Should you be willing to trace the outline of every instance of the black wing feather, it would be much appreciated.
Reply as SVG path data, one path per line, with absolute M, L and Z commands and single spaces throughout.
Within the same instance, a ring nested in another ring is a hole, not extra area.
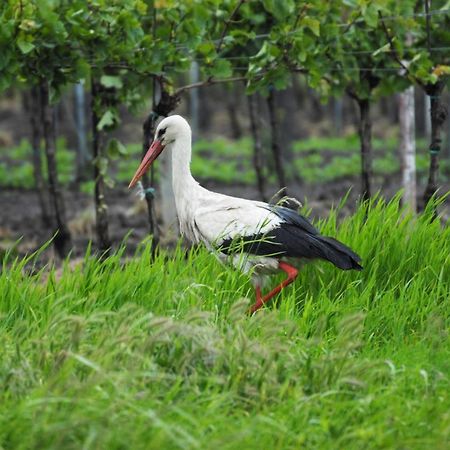
M 228 254 L 240 251 L 260 256 L 289 257 L 311 259 L 323 259 L 331 262 L 338 267 L 344 270 L 361 270 L 361 258 L 346 245 L 330 237 L 321 236 L 315 227 L 304 217 L 290 209 L 278 206 L 267 205 L 267 209 L 278 215 L 284 221 L 279 225 L 269 232 L 225 240 L 220 247 L 220 251 Z
M 309 233 L 314 235 L 319 234 L 318 230 L 313 226 L 309 220 L 292 209 L 280 206 L 267 204 L 266 208 L 275 214 L 283 220 L 287 224 L 294 225 L 303 230 Z

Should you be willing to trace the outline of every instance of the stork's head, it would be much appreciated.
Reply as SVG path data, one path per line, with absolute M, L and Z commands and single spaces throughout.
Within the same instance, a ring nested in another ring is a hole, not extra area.
M 158 126 L 155 133 L 155 138 L 143 159 L 134 176 L 129 185 L 129 188 L 133 187 L 167 146 L 171 145 L 178 139 L 182 137 L 188 137 L 190 140 L 191 132 L 189 124 L 184 118 L 178 115 L 174 115 L 166 118 L 161 121 Z

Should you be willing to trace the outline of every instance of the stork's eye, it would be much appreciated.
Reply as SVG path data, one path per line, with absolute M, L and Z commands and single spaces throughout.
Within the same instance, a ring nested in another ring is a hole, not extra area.
M 163 137 L 165 133 L 167 128 L 162 128 L 164 129 L 160 129 L 158 133 L 158 136 L 157 136 L 159 139 Z

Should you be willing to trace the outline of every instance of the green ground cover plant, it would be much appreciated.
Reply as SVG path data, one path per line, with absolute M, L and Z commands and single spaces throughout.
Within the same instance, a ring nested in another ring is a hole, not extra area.
M 30 189 L 34 188 L 34 183 L 32 159 L 32 150 L 29 141 L 23 139 L 17 147 L 0 150 L 0 186 L 24 189 Z M 56 145 L 57 150 L 56 155 L 59 178 L 61 183 L 66 185 L 70 183 L 73 177 L 73 172 L 75 153 L 67 148 L 66 140 L 63 138 L 58 138 Z M 43 176 L 47 179 L 47 167 L 45 163 L 43 154 L 41 158 Z
M 36 255 L 23 259 L 4 258 L 0 279 L 0 447 L 5 449 L 60 448 L 148 449 L 263 448 L 379 449 L 383 448 L 448 449 L 450 426 L 450 334 L 450 227 L 433 218 L 432 207 L 416 218 L 399 209 L 399 197 L 386 204 L 381 199 L 358 208 L 355 214 L 338 223 L 336 210 L 316 224 L 324 233 L 337 237 L 362 254 L 363 272 L 343 272 L 324 262 L 302 268 L 298 281 L 282 293 L 277 303 L 250 318 L 244 313 L 254 294 L 246 277 L 219 264 L 214 256 L 202 249 L 163 251 L 151 262 L 149 243 L 144 242 L 134 258 L 124 259 L 123 250 L 101 262 L 88 251 L 83 261 L 74 264 L 67 261 L 62 269 L 33 266 Z
M 359 175 L 360 167 L 359 141 L 356 135 L 340 138 L 320 138 L 314 137 L 292 143 L 294 162 L 288 173 L 288 178 L 292 179 L 296 177 L 313 185 L 319 181 L 333 181 L 348 177 L 355 177 Z M 192 163 L 192 174 L 202 181 L 253 185 L 257 182 L 252 163 L 252 140 L 246 137 L 233 142 L 222 137 L 211 140 L 198 140 L 194 145 L 194 157 Z M 3 161 L 0 167 L 0 186 L 27 189 L 32 189 L 34 185 L 30 144 L 24 139 L 18 147 L 2 151 Z M 378 176 L 384 176 L 396 173 L 400 170 L 400 163 L 397 154 L 398 141 L 391 138 L 386 140 L 374 139 L 374 173 Z M 110 179 L 117 183 L 128 184 L 134 173 L 142 150 L 140 144 L 130 144 L 126 146 L 128 156 L 115 157 L 110 165 Z M 57 160 L 61 183 L 67 185 L 72 181 L 75 153 L 68 149 L 64 139 L 58 139 Z M 424 176 L 428 167 L 428 155 L 418 150 L 416 161 L 419 176 Z M 85 182 L 81 184 L 81 191 L 88 193 L 93 192 L 93 182 Z M 445 173 L 450 166 L 449 162 L 444 160 L 441 164 L 443 168 L 441 175 L 443 181 L 446 177 Z M 426 147 L 425 143 L 419 140 L 418 149 Z M 274 175 L 266 174 L 269 181 Z M 158 171 L 156 171 L 156 181 L 158 181 Z M 43 165 L 44 176 L 47 170 Z

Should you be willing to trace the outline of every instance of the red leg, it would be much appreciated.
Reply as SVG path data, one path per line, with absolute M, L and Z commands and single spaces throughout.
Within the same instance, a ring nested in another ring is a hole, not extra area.
M 262 296 L 260 287 L 259 286 L 255 288 L 256 296 L 256 301 L 254 305 L 250 308 L 249 312 L 252 314 L 258 310 L 266 303 L 277 294 L 285 287 L 292 283 L 296 278 L 298 274 L 298 270 L 294 267 L 284 262 L 279 261 L 279 268 L 287 274 L 287 278 L 281 283 L 266 295 Z

